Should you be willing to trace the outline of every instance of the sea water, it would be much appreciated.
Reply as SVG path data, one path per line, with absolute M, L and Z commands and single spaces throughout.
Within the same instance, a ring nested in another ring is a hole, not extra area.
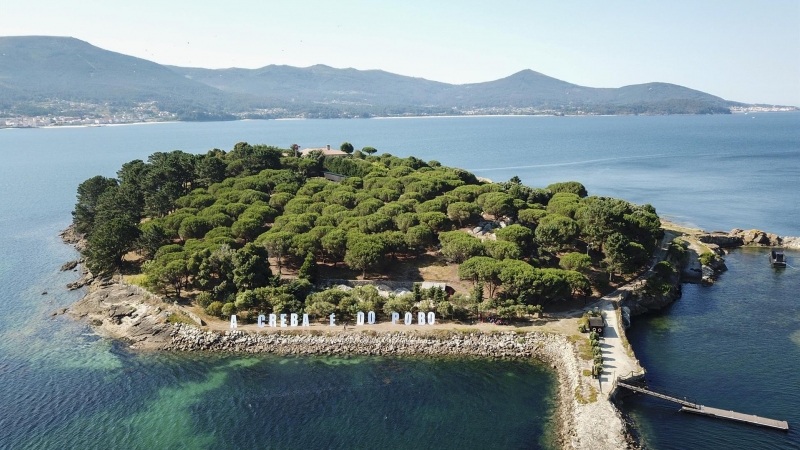
M 122 163 L 160 151 L 181 150 L 198 153 L 216 148 L 229 149 L 237 142 L 315 147 L 347 141 L 399 156 L 413 155 L 469 170 L 499 182 L 516 175 L 532 187 L 558 181 L 580 180 L 591 193 L 653 204 L 662 215 L 684 223 L 717 229 L 757 227 L 785 235 L 800 235 L 798 204 L 793 198 L 800 175 L 800 114 L 767 114 L 754 116 L 586 117 L 488 117 L 357 120 L 259 121 L 49 129 L 0 130 L 0 365 L 0 448 L 423 448 L 553 448 L 555 376 L 538 363 L 459 360 L 249 357 L 131 353 L 120 344 L 96 338 L 84 323 L 49 314 L 76 301 L 83 293 L 63 288 L 78 274 L 58 271 L 59 266 L 77 255 L 55 235 L 69 224 L 77 184 L 93 175 L 113 176 Z M 790 306 L 797 301 L 796 269 L 786 269 L 764 292 L 766 253 L 736 252 L 729 257 L 730 270 L 715 287 L 686 286 L 684 298 L 663 313 L 635 321 L 630 340 L 656 386 L 679 390 L 691 383 L 694 395 L 710 406 L 724 407 L 800 423 L 793 410 L 799 403 L 796 374 L 800 371 L 800 316 Z M 675 414 L 672 406 L 633 398 L 624 404 L 647 446 L 657 448 L 730 448 L 740 442 L 751 448 L 793 448 L 800 442 L 796 431 L 780 434 Z M 758 327 L 751 333 L 731 333 L 728 326 Z M 750 301 L 743 308 L 731 291 Z M 789 254 L 790 265 L 800 255 Z

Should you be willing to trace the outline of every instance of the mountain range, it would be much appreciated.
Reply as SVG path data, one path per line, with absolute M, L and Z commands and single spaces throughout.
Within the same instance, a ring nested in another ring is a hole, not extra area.
M 649 83 L 613 88 L 592 88 L 566 82 L 527 69 L 501 79 L 487 82 L 456 85 L 400 75 L 378 70 L 339 69 L 321 65 L 302 68 L 270 64 L 258 69 L 210 69 L 170 66 L 102 49 L 75 38 L 38 36 L 0 37 L 0 115 L 24 114 L 26 110 L 63 112 L 67 103 L 74 109 L 98 107 L 121 109 L 150 104 L 186 120 L 252 117 L 354 117 L 445 114 L 542 114 L 706 114 L 729 113 L 732 106 L 748 106 L 699 91 L 668 83 Z

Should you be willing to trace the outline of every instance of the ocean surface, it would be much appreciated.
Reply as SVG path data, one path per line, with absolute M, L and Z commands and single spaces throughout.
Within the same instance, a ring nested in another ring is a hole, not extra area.
M 503 448 L 553 448 L 555 376 L 541 364 L 473 359 L 460 360 L 248 357 L 130 353 L 123 345 L 96 338 L 85 324 L 49 314 L 76 301 L 82 294 L 64 289 L 77 274 L 57 271 L 62 263 L 77 256 L 56 234 L 70 223 L 77 184 L 94 175 L 113 176 L 122 163 L 160 151 L 204 152 L 213 148 L 231 149 L 236 142 L 314 147 L 346 141 L 402 156 L 412 155 L 467 169 L 499 182 L 516 175 L 533 187 L 566 180 L 583 181 L 590 193 L 654 205 L 663 217 L 707 229 L 758 228 L 784 235 L 800 235 L 800 203 L 795 199 L 800 178 L 800 113 L 750 115 L 643 117 L 476 117 L 405 119 L 260 121 L 162 124 L 79 128 L 0 130 L 0 405 L 0 448 Z M 774 271 L 767 267 L 765 251 L 737 251 L 728 256 L 729 269 L 714 287 L 685 285 L 683 298 L 662 313 L 635 319 L 630 338 L 653 386 L 696 398 L 698 402 L 789 421 L 792 431 L 781 433 L 678 414 L 673 406 L 642 398 L 630 398 L 624 405 L 647 448 L 800 448 L 800 297 L 800 268 Z M 789 264 L 800 267 L 800 253 L 789 253 Z

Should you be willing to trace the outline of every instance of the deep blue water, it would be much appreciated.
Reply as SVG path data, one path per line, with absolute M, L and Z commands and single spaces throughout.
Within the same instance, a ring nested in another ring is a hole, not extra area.
M 728 269 L 714 286 L 684 285 L 683 296 L 664 312 L 634 319 L 628 336 L 641 363 L 648 371 L 646 376 L 651 389 L 677 393 L 703 405 L 789 421 L 790 432 L 767 430 L 678 412 L 678 407 L 652 398 L 634 397 L 624 401 L 624 409 L 632 414 L 647 447 L 660 449 L 721 448 L 800 449 L 800 305 L 800 269 L 774 269 L 769 266 L 765 250 L 739 249 L 725 257 Z M 787 256 L 792 263 L 799 265 L 800 251 L 788 251 Z
M 499 182 L 518 174 L 527 185 L 544 186 L 554 181 L 580 180 L 592 194 L 614 196 L 654 205 L 661 215 L 709 229 L 760 228 L 786 235 L 799 235 L 800 208 L 795 198 L 800 175 L 800 113 L 754 116 L 590 117 L 583 118 L 513 117 L 359 120 L 261 121 L 192 124 L 186 123 L 90 128 L 0 130 L 0 317 L 0 448 L 333 448 L 549 448 L 554 377 L 540 365 L 514 362 L 296 358 L 252 358 L 130 354 L 122 347 L 91 336 L 84 324 L 48 314 L 77 300 L 81 294 L 63 289 L 76 274 L 57 272 L 60 264 L 76 256 L 55 234 L 69 223 L 77 184 L 96 174 L 112 176 L 122 163 L 159 151 L 229 149 L 238 141 L 279 145 L 336 146 L 344 140 L 401 156 L 413 155 L 468 169 Z M 788 269 L 765 286 L 765 254 L 741 252 L 730 256 L 731 270 L 713 287 L 686 286 L 684 298 L 662 314 L 637 321 L 630 340 L 655 384 L 676 391 L 690 385 L 705 404 L 782 418 L 800 426 L 794 407 L 800 404 L 797 388 L 800 369 L 800 313 L 796 310 L 799 269 Z M 636 399 L 626 404 L 650 448 L 731 448 L 740 442 L 751 448 L 799 448 L 800 438 L 793 430 L 787 435 L 675 415 L 669 407 Z M 752 329 L 745 339 L 726 331 L 728 322 L 743 322 Z M 795 386 L 775 395 L 778 382 Z

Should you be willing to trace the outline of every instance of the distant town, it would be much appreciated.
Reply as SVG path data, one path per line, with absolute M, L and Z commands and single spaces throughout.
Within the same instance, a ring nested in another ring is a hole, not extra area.
M 63 126 L 94 126 L 190 120 L 174 112 L 160 110 L 156 101 L 140 103 L 133 106 L 122 106 L 58 100 L 29 103 L 26 108 L 28 114 L 22 114 L 17 111 L 0 110 L 0 128 L 33 128 Z M 569 116 L 601 115 L 603 113 L 576 108 L 571 110 L 545 109 L 530 107 L 489 107 L 485 108 L 459 109 L 453 108 L 449 110 L 432 112 L 416 111 L 407 111 L 385 115 L 355 114 L 342 109 L 338 114 L 322 117 L 302 111 L 291 111 L 285 108 L 255 109 L 251 111 L 228 114 L 225 119 L 209 119 L 218 120 L 272 119 L 400 117 L 448 116 L 501 115 L 536 115 Z M 768 105 L 730 106 L 730 113 L 754 113 L 799 111 L 797 107 Z
M 7 111 L 0 110 L 0 128 L 32 128 L 54 126 L 88 126 L 153 122 L 177 120 L 177 114 L 159 110 L 155 102 L 141 103 L 133 107 L 118 107 L 107 104 L 97 104 L 56 100 L 32 104 L 27 108 L 34 111 L 41 110 L 40 114 L 12 114 Z M 55 113 L 50 111 L 60 111 Z

